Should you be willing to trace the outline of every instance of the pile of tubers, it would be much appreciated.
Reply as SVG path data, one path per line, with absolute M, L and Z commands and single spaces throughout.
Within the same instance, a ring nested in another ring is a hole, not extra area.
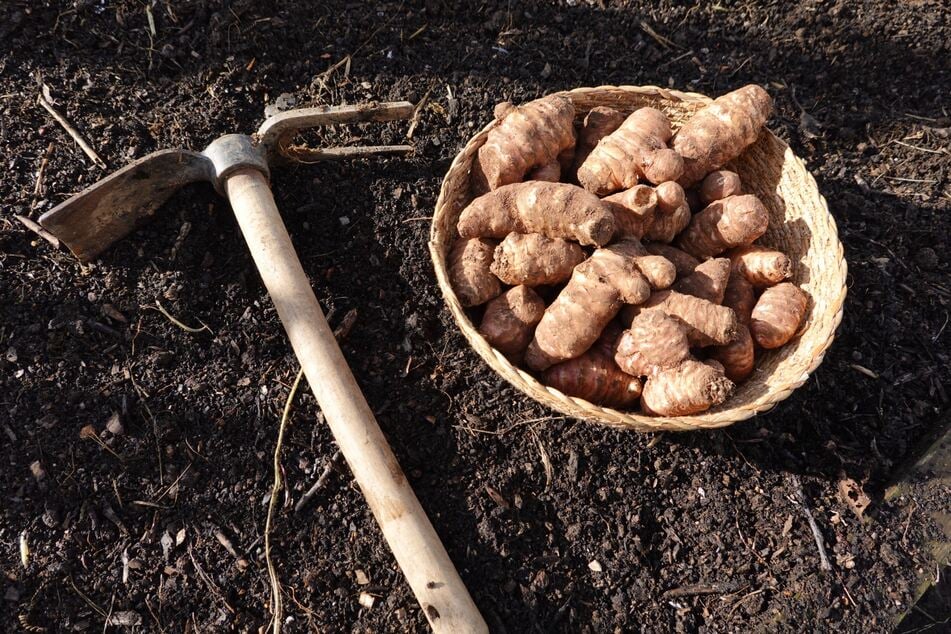
M 662 416 L 692 415 L 724 403 L 754 370 L 757 350 L 779 348 L 795 336 L 807 314 L 807 294 L 790 282 L 792 263 L 784 253 L 755 243 L 768 229 L 768 211 L 756 195 L 744 194 L 739 174 L 722 168 L 757 140 L 771 112 L 771 98 L 760 86 L 748 85 L 718 98 L 691 116 L 675 134 L 667 116 L 656 108 L 642 107 L 628 116 L 605 106 L 591 109 L 576 130 L 574 105 L 567 97 L 552 95 L 517 107 L 507 103 L 496 106 L 497 125 L 489 131 L 470 172 L 475 199 L 462 211 L 457 226 L 459 237 L 449 251 L 449 279 L 463 307 L 483 306 L 479 332 L 514 364 L 527 368 L 548 386 L 599 405 L 633 411 Z

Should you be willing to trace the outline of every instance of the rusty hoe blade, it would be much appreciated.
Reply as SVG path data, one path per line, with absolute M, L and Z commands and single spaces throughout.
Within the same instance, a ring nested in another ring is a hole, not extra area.
M 213 171 L 209 160 L 201 154 L 185 150 L 163 150 L 148 155 L 135 161 L 60 204 L 40 217 L 39 222 L 41 226 L 61 240 L 80 261 L 89 262 L 117 240 L 125 236 L 147 219 L 173 194 L 185 184 L 210 179 Z
M 415 107 L 407 101 L 298 109 L 282 113 L 268 119 L 254 136 L 226 135 L 214 141 L 201 153 L 179 149 L 158 151 L 135 161 L 60 204 L 39 218 L 39 224 L 65 244 L 80 261 L 88 262 L 147 220 L 182 186 L 199 181 L 210 181 L 221 194 L 222 180 L 237 168 L 253 167 L 268 175 L 268 164 L 282 158 L 305 163 L 409 153 L 413 147 L 404 145 L 361 147 L 315 148 L 291 145 L 294 136 L 304 129 L 331 124 L 390 121 L 411 118 Z

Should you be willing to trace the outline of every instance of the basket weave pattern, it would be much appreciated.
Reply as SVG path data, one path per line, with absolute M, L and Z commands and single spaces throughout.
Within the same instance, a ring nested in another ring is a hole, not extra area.
M 469 179 L 471 166 L 490 129 L 498 124 L 494 121 L 472 138 L 454 160 L 443 182 L 432 223 L 429 246 L 438 282 L 453 317 L 472 347 L 495 371 L 528 396 L 569 416 L 615 427 L 647 432 L 685 431 L 723 427 L 768 410 L 787 397 L 819 366 L 841 320 L 846 290 L 846 263 L 834 220 L 811 174 L 785 143 L 767 130 L 741 157 L 727 166 L 740 174 L 745 192 L 757 194 L 770 212 L 769 230 L 758 242 L 784 251 L 794 264 L 792 281 L 810 296 L 809 310 L 798 337 L 780 349 L 758 354 L 756 370 L 723 405 L 698 415 L 677 417 L 650 417 L 598 406 L 541 384 L 533 375 L 513 365 L 487 343 L 470 320 L 450 285 L 446 258 L 451 244 L 458 236 L 455 226 L 463 209 L 472 199 Z M 594 106 L 608 106 L 627 114 L 646 105 L 663 110 L 677 129 L 691 114 L 711 101 L 707 96 L 647 86 L 601 86 L 557 93 L 571 98 L 581 119 Z

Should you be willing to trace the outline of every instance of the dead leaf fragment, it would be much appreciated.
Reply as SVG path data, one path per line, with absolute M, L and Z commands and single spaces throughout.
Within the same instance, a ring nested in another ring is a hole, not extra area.
M 864 513 L 871 501 L 860 485 L 855 481 L 849 478 L 843 478 L 838 483 L 838 490 L 840 497 L 849 507 L 858 518 L 862 519 Z

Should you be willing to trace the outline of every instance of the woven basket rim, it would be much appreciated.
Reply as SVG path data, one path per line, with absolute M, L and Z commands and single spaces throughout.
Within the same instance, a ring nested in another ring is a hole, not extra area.
M 538 381 L 534 376 L 512 364 L 508 359 L 489 345 L 468 317 L 450 284 L 446 262 L 446 253 L 451 232 L 439 224 L 449 214 L 454 185 L 464 173 L 467 184 L 472 157 L 487 133 L 499 123 L 493 120 L 470 139 L 455 157 L 443 179 L 430 230 L 429 248 L 437 279 L 445 301 L 456 323 L 471 346 L 495 372 L 529 397 L 568 416 L 617 428 L 648 432 L 671 431 L 688 431 L 724 427 L 766 411 L 790 396 L 793 391 L 802 385 L 821 363 L 842 319 L 846 288 L 847 265 L 835 222 L 814 178 L 801 159 L 794 154 L 785 143 L 767 129 L 763 132 L 784 149 L 782 171 L 791 170 L 802 180 L 801 188 L 815 198 L 818 212 L 834 241 L 831 246 L 837 267 L 834 283 L 823 296 L 827 305 L 823 321 L 810 316 L 811 328 L 824 328 L 819 340 L 809 352 L 809 362 L 800 374 L 780 385 L 774 386 L 754 400 L 729 406 L 735 399 L 730 399 L 722 406 L 698 415 L 674 417 L 653 417 L 595 405 L 583 399 L 569 396 Z M 706 95 L 651 86 L 619 86 L 603 85 L 556 92 L 573 100 L 611 96 L 620 98 L 637 96 L 699 106 L 713 101 Z M 803 341 L 801 335 L 787 346 L 799 346 Z

